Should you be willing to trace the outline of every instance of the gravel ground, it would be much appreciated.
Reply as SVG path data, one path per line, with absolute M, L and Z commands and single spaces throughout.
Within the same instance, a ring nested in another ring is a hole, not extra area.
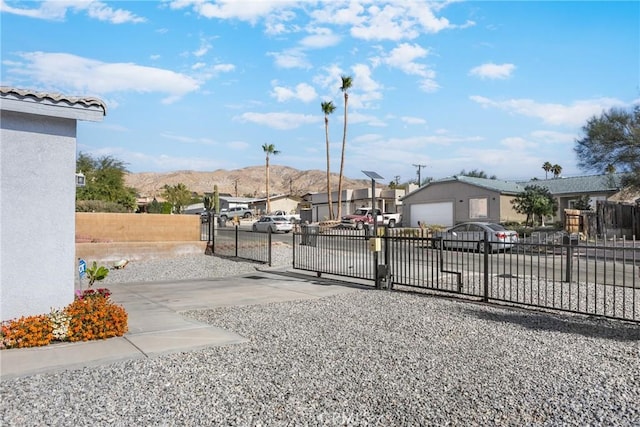
M 365 290 L 316 300 L 226 308 L 184 313 L 188 316 L 238 333 L 250 339 L 247 343 L 116 363 L 109 365 L 14 379 L 0 382 L 2 426 L 45 425 L 239 425 L 243 426 L 366 425 L 386 426 L 399 425 L 597 425 L 640 426 L 640 327 L 635 324 L 504 308 L 411 293 Z M 169 268 L 151 261 L 133 264 L 111 276 L 111 280 L 131 281 L 160 279 L 191 277 L 184 268 L 195 274 L 196 265 L 207 263 L 206 275 L 254 272 L 256 265 L 212 258 L 192 257 L 188 263 L 173 260 Z M 284 252 L 273 265 L 289 265 Z
M 254 272 L 258 269 L 267 270 L 271 268 L 276 269 L 292 266 L 292 248 L 287 245 L 275 246 L 272 252 L 272 267 L 262 263 L 242 261 L 228 258 L 223 258 L 201 254 L 197 255 L 189 255 L 172 258 L 155 259 L 140 261 L 132 261 L 123 269 L 112 269 L 104 280 L 96 283 L 93 287 L 104 287 L 112 283 L 129 283 L 153 281 L 180 280 L 235 276 Z

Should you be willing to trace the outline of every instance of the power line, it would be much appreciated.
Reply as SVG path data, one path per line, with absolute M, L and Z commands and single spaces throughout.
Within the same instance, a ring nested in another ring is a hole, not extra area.
M 426 168 L 426 165 L 420 164 L 413 164 L 413 166 L 417 168 L 418 184 L 420 187 L 421 183 L 421 170 L 422 168 Z

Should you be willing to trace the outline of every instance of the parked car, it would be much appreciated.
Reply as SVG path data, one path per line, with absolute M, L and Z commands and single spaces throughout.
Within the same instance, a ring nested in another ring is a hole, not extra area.
M 373 225 L 373 213 L 372 209 L 363 207 L 355 210 L 353 214 L 346 215 L 341 218 L 341 224 L 343 227 L 354 228 L 362 230 L 365 224 Z M 398 213 L 382 213 L 379 209 L 375 209 L 376 221 L 379 226 L 385 225 L 393 229 L 401 220 L 401 215 Z
M 253 211 L 246 207 L 232 207 L 227 210 L 223 209 L 220 213 L 220 218 L 225 220 L 230 219 L 235 217 L 244 218 L 251 218 L 253 215 Z
M 479 252 L 484 251 L 485 232 L 487 233 L 489 244 L 489 252 L 510 249 L 519 242 L 518 233 L 512 230 L 508 230 L 500 224 L 480 222 L 467 222 L 459 224 L 444 231 L 434 233 L 433 238 L 438 239 L 433 241 L 434 247 L 465 249 L 477 250 Z
M 288 233 L 292 231 L 293 225 L 290 220 L 282 216 L 264 216 L 253 224 L 252 228 L 254 232 L 273 232 L 271 233 L 281 232 Z
M 286 218 L 291 222 L 300 222 L 300 215 L 298 214 L 290 214 L 283 210 L 277 210 L 271 213 L 270 212 L 270 216 L 282 216 Z
M 203 223 L 207 223 L 209 219 L 210 215 L 212 218 L 216 216 L 215 212 L 211 211 L 212 212 L 204 211 L 200 213 L 201 222 Z

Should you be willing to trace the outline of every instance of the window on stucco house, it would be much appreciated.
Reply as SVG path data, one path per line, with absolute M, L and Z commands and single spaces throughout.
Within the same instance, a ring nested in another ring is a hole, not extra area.
M 482 219 L 488 217 L 488 198 L 470 198 L 469 201 L 469 217 L 472 219 Z

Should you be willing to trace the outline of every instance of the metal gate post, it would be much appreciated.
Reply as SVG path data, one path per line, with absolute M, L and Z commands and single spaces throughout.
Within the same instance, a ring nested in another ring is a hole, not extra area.
M 387 290 L 392 291 L 392 280 L 393 276 L 391 271 L 390 258 L 390 251 L 389 244 L 390 240 L 387 233 L 388 229 L 385 229 L 384 240 L 383 238 L 384 246 L 384 262 L 387 267 L 386 284 Z
M 268 237 L 268 264 L 270 268 L 272 265 L 272 235 L 271 230 L 269 230 Z
M 484 248 L 483 255 L 483 266 L 484 270 L 483 277 L 484 292 L 483 299 L 487 303 L 489 299 L 489 252 L 490 248 L 489 239 L 489 235 L 486 230 L 484 233 L 484 240 L 483 244 Z

